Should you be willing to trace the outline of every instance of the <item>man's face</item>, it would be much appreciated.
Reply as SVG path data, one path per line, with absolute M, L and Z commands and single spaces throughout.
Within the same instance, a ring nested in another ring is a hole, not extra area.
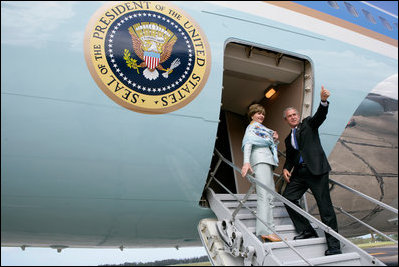
M 286 111 L 286 117 L 285 119 L 290 126 L 292 128 L 296 127 L 299 124 L 300 120 L 299 116 L 296 110 L 294 109 L 290 109 Z

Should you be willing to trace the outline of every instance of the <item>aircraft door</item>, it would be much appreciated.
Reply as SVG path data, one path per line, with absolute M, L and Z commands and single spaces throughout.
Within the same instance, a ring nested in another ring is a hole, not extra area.
M 222 102 L 220 117 L 220 123 L 217 136 L 216 148 L 228 159 L 241 169 L 243 162 L 243 154 L 241 150 L 241 145 L 245 130 L 250 121 L 247 117 L 247 110 L 250 105 L 256 103 L 263 105 L 266 111 L 266 115 L 263 125 L 278 132 L 280 143 L 277 148 L 285 154 L 284 140 L 290 130 L 283 118 L 283 110 L 288 106 L 296 107 L 303 117 L 311 114 L 311 107 L 313 83 L 311 65 L 309 61 L 280 52 L 236 42 L 226 44 L 224 59 Z M 234 193 L 246 193 L 251 185 L 239 172 L 234 171 L 229 167 L 231 171 L 223 174 L 224 183 Z M 285 159 L 280 156 L 280 165 L 274 172 L 280 175 Z M 270 89 L 275 91 L 274 95 L 266 96 Z M 213 160 L 210 172 L 217 161 Z M 219 180 L 220 175 L 216 175 Z M 218 148 L 223 143 L 224 145 Z

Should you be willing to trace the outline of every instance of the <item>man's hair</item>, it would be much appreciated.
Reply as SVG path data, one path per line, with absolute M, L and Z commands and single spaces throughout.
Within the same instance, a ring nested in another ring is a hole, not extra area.
M 283 118 L 286 119 L 286 112 L 289 110 L 295 110 L 298 115 L 299 115 L 298 110 L 296 108 L 292 107 L 286 107 L 288 108 L 284 109 L 283 114 Z
M 259 112 L 263 114 L 264 116 L 265 114 L 265 110 L 263 106 L 259 104 L 253 104 L 248 108 L 248 112 L 247 114 L 250 121 L 251 119 L 251 117 L 255 114 Z

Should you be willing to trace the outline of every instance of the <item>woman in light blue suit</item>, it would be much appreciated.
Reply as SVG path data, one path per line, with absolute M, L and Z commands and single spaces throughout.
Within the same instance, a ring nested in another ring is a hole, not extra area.
M 269 129 L 262 125 L 265 115 L 265 111 L 264 107 L 258 104 L 254 104 L 249 107 L 248 114 L 252 121 L 247 128 L 242 143 L 242 149 L 244 153 L 244 163 L 241 172 L 242 176 L 245 177 L 249 170 L 256 175 L 256 179 L 275 191 L 275 186 L 273 176 L 273 170 L 278 166 L 277 143 L 278 136 L 277 132 Z M 256 186 L 257 198 L 257 216 L 261 219 L 266 222 L 269 227 L 266 227 L 261 221 L 257 219 L 256 224 L 256 236 L 264 241 L 269 241 L 276 242 L 282 240 L 270 230 L 276 229 L 273 220 L 273 196 L 260 186 Z

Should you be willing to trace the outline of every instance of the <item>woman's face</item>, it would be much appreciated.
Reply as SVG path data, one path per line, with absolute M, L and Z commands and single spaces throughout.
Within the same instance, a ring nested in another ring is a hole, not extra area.
M 265 117 L 263 113 L 259 112 L 255 113 L 251 118 L 254 122 L 255 121 L 259 123 L 262 123 L 264 119 L 264 117 Z

